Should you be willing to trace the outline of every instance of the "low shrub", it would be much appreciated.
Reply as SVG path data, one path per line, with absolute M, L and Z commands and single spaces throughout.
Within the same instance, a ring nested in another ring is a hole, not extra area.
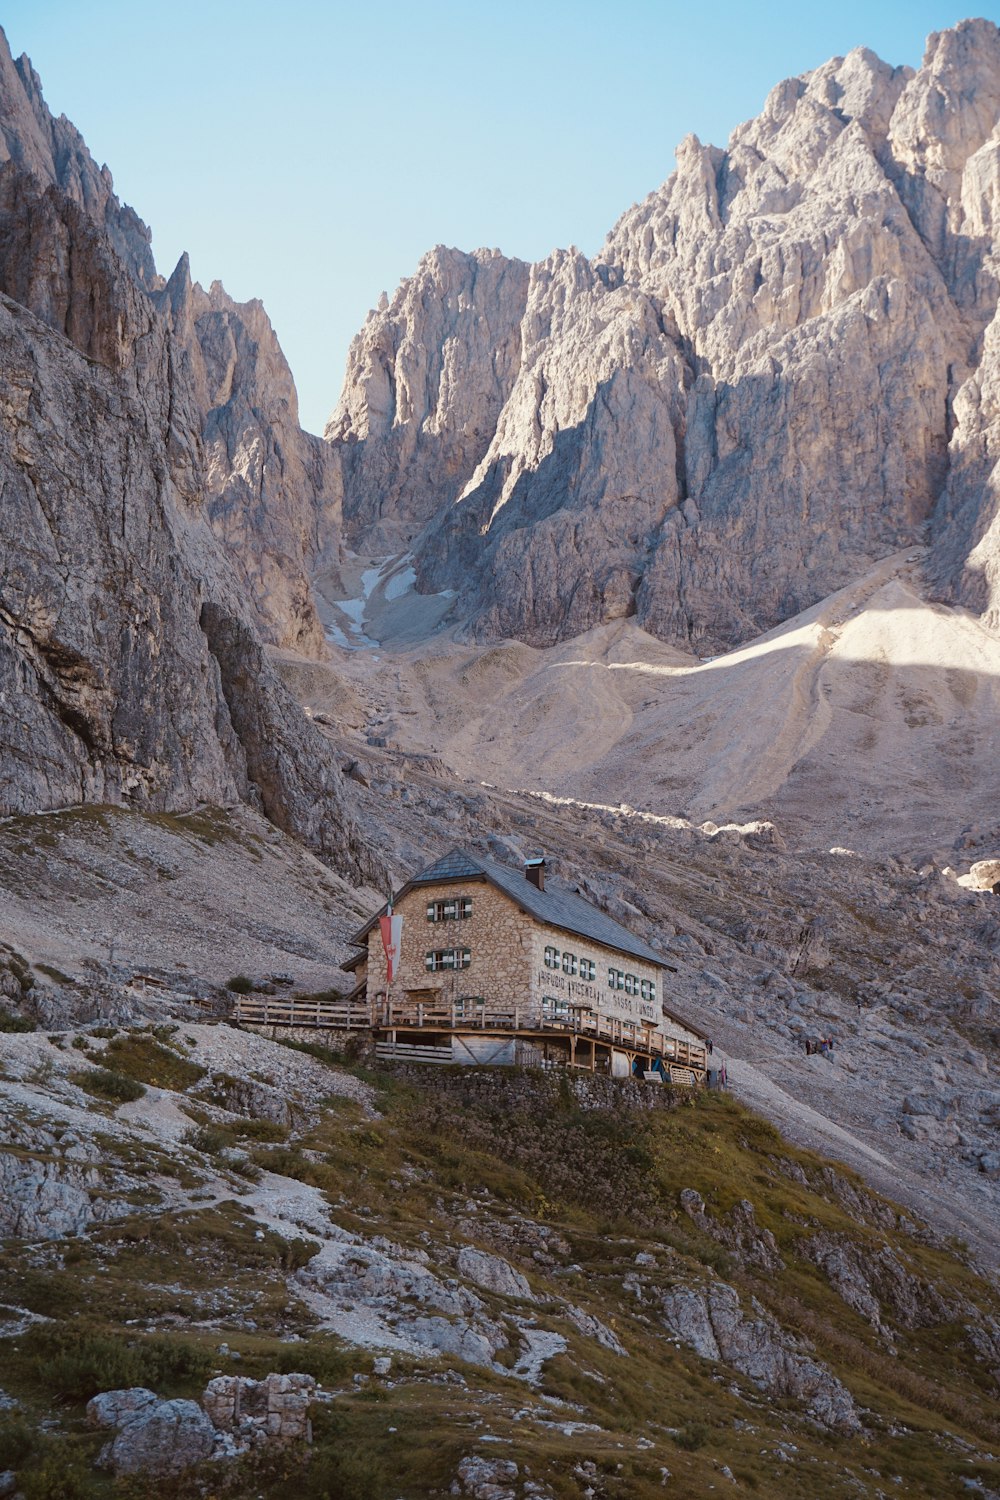
M 22 1417 L 15 1415 L 6 1415 L 0 1419 L 0 1471 L 15 1470 L 19 1468 L 33 1451 L 36 1441 L 36 1432 Z
M 237 975 L 230 978 L 226 984 L 226 988 L 230 991 L 237 994 L 247 994 L 252 992 L 255 987 L 253 982 L 248 976 L 242 975 Z
M 49 1439 L 43 1454 L 25 1470 L 18 1475 L 18 1493 L 26 1500 L 94 1500 L 105 1491 L 89 1465 L 73 1454 L 64 1442 Z
M 54 1399 L 70 1403 L 84 1403 L 101 1391 L 141 1386 L 163 1393 L 179 1387 L 190 1388 L 208 1380 L 213 1366 L 213 1354 L 192 1342 L 160 1336 L 145 1337 L 128 1344 L 120 1336 L 35 1325 L 21 1340 L 21 1354 L 30 1369 L 32 1383 Z
M 117 1103 L 131 1102 L 143 1096 L 146 1092 L 144 1087 L 133 1079 L 121 1073 L 101 1068 L 70 1074 L 71 1081 L 93 1096 L 105 1100 Z
M 37 1028 L 34 1022 L 24 1017 L 18 1016 L 6 1010 L 0 1010 L 0 1032 L 7 1033 L 23 1033 L 34 1032 Z
M 232 1135 L 226 1131 L 208 1126 L 204 1126 L 185 1131 L 182 1137 L 182 1143 L 202 1153 L 215 1156 L 228 1147 L 233 1145 Z
M 109 1042 L 105 1055 L 108 1062 L 116 1071 L 140 1083 L 182 1092 L 205 1076 L 205 1070 L 150 1035 L 133 1033 L 118 1036 Z

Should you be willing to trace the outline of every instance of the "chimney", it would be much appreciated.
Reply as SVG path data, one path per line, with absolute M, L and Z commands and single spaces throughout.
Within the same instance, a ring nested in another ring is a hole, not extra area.
M 540 891 L 544 890 L 544 878 L 545 862 L 544 855 L 525 859 L 525 878 Z

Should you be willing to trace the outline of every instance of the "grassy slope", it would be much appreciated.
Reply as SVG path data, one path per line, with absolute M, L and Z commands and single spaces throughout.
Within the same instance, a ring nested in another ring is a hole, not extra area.
M 996 1299 L 958 1252 L 924 1241 L 845 1173 L 783 1143 L 773 1128 L 726 1097 L 666 1098 L 658 1109 L 582 1108 L 564 1080 L 539 1075 L 428 1073 L 417 1079 L 374 1073 L 383 1118 L 373 1122 L 343 1098 L 325 1102 L 316 1124 L 284 1141 L 249 1120 L 195 1139 L 204 1151 L 240 1140 L 258 1164 L 319 1186 L 343 1227 L 434 1250 L 471 1241 L 506 1255 L 527 1274 L 539 1299 L 538 1322 L 567 1332 L 557 1299 L 566 1297 L 613 1328 L 628 1350 L 628 1359 L 572 1333 L 568 1352 L 549 1362 L 537 1393 L 511 1377 L 456 1362 L 395 1358 L 390 1379 L 371 1378 L 372 1355 L 317 1331 L 286 1280 L 313 1248 L 266 1233 L 238 1201 L 240 1177 L 233 1175 L 233 1201 L 166 1216 L 140 1206 L 132 1217 L 62 1243 L 10 1247 L 0 1264 L 0 1300 L 52 1319 L 0 1344 L 0 1385 L 23 1402 L 25 1417 L 0 1421 L 0 1467 L 16 1465 L 26 1500 L 138 1494 L 147 1487 L 95 1476 L 90 1463 L 102 1441 L 82 1424 L 83 1404 L 96 1390 L 145 1383 L 164 1394 L 197 1394 L 214 1371 L 310 1370 L 338 1395 L 317 1414 L 314 1450 L 214 1476 L 207 1493 L 384 1500 L 446 1493 L 462 1455 L 508 1456 L 559 1496 L 662 1496 L 665 1468 L 671 1495 L 755 1494 L 791 1497 L 959 1494 L 963 1476 L 1000 1484 L 1000 1465 L 981 1456 L 1000 1444 L 991 1380 L 963 1333 L 969 1306 L 997 1313 Z M 648 1288 L 720 1275 L 804 1334 L 866 1410 L 863 1435 L 835 1437 L 812 1426 L 794 1403 L 769 1401 L 747 1381 L 674 1344 L 648 1301 L 641 1303 L 622 1286 L 643 1251 L 656 1261 L 641 1272 Z M 820 1229 L 874 1249 L 888 1243 L 912 1275 L 964 1309 L 958 1318 L 938 1313 L 922 1328 L 892 1328 L 893 1348 L 841 1300 L 800 1249 Z M 747 1197 L 779 1245 L 785 1270 L 757 1273 L 699 1230 L 678 1207 L 682 1188 L 696 1188 L 717 1218 Z M 114 1049 L 114 1065 L 127 1076 L 169 1077 L 178 1088 L 196 1080 L 145 1041 L 123 1036 Z M 192 1478 L 156 1483 L 162 1499 L 203 1493 Z M 548 1265 L 529 1254 L 538 1225 L 554 1231 Z M 196 1154 L 166 1167 L 183 1183 Z M 237 1366 L 217 1354 L 222 1339 L 242 1357 Z M 36 1432 L 42 1417 L 57 1421 L 46 1437 Z

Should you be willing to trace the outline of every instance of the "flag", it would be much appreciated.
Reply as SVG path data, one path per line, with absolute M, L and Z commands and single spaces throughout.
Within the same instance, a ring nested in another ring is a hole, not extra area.
M 390 896 L 385 915 L 378 918 L 387 967 L 387 983 L 392 984 L 400 953 L 403 916 L 393 914 Z

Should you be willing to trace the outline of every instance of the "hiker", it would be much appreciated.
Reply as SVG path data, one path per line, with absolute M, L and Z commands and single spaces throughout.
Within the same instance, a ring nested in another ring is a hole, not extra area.
M 805 1051 L 807 1056 L 812 1055 L 814 1049 L 812 1039 L 808 1037 L 805 1040 Z
M 707 1039 L 707 1051 L 709 1055 L 713 1055 L 714 1048 L 713 1043 L 711 1039 Z
M 720 1072 L 721 1087 L 726 1088 L 727 1086 L 727 1071 L 725 1063 L 723 1063 Z

